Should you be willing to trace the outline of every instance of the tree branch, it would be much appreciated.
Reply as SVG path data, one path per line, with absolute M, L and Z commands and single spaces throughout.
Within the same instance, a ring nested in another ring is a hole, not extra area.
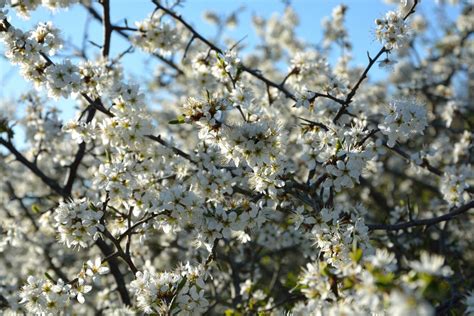
M 474 207 L 474 199 L 468 203 L 455 209 L 450 212 L 446 214 L 441 216 L 428 219 L 424 219 L 405 222 L 394 224 L 367 224 L 369 230 L 401 230 L 406 229 L 411 227 L 422 226 L 430 226 L 444 221 L 448 221 L 454 218 L 459 215 L 464 213 L 468 211 Z
M 176 71 L 178 75 L 184 75 L 184 71 L 179 68 L 173 61 L 166 58 L 157 53 L 153 53 L 152 55 Z M 123 38 L 129 40 L 129 35 L 124 31 L 128 30 L 131 31 L 135 31 L 135 29 L 126 27 L 121 27 L 113 25 L 111 27 L 112 31 L 116 32 L 118 34 Z M 86 9 L 91 15 L 93 18 L 100 22 L 102 22 L 102 18 L 98 12 L 91 6 L 83 4 Z
M 373 59 L 368 54 L 369 63 L 365 69 L 362 73 L 358 80 L 352 88 L 341 107 L 336 114 L 333 120 L 335 124 L 343 114 L 347 112 L 345 111 L 352 101 L 353 98 L 357 92 L 361 84 L 367 77 L 368 73 L 372 67 L 382 54 L 392 51 L 384 46 L 379 51 Z M 409 16 L 415 12 L 415 9 L 418 3 L 418 0 L 415 0 L 409 12 L 405 16 L 402 20 L 406 20 Z
M 44 183 L 57 194 L 63 197 L 67 196 L 64 189 L 57 183 L 57 181 L 43 173 L 43 171 L 38 168 L 37 165 L 31 162 L 19 152 L 11 142 L 11 141 L 0 138 L 0 144 L 7 148 L 15 157 L 17 161 L 21 163 L 38 177 Z
M 173 18 L 178 21 L 184 26 L 191 32 L 193 37 L 199 39 L 204 43 L 212 50 L 222 55 L 224 52 L 218 47 L 203 36 L 188 23 L 179 15 L 170 9 L 169 9 L 164 6 L 157 0 L 151 0 L 157 7 L 157 8 L 162 10 Z M 245 72 L 258 79 L 267 85 L 267 86 L 272 87 L 278 90 L 284 94 L 286 98 L 288 98 L 294 101 L 297 101 L 297 97 L 286 88 L 284 86 L 286 80 L 279 84 L 271 80 L 266 77 L 258 70 L 250 68 L 243 64 L 240 64 L 240 69 Z M 335 101 L 339 103 L 344 102 L 329 94 L 315 93 L 316 96 L 328 98 Z

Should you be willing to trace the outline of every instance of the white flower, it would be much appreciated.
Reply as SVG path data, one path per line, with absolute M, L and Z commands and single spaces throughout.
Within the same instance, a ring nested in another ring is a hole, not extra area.
M 441 180 L 440 190 L 443 195 L 444 199 L 450 204 L 448 205 L 458 206 L 462 205 L 465 201 L 464 194 L 465 189 L 468 188 L 468 184 L 466 182 L 466 178 L 469 177 L 472 172 L 470 165 L 464 165 L 457 168 L 453 166 L 447 167 L 445 172 Z
M 79 303 L 82 304 L 85 302 L 85 299 L 83 294 L 86 294 L 92 290 L 92 286 L 85 284 L 85 281 L 82 279 L 80 277 L 78 283 L 73 291 L 73 295 L 76 295 L 76 298 Z
M 474 315 L 474 291 L 470 291 L 465 297 L 465 303 L 466 307 L 465 314 L 468 315 Z
M 224 112 L 230 107 L 229 101 L 227 99 L 210 97 L 207 99 L 188 98 L 184 105 L 184 113 L 183 113 L 186 123 L 196 122 L 202 129 L 202 135 L 208 135 L 203 133 L 206 132 L 213 132 L 219 129 L 225 118 Z
M 40 279 L 30 275 L 27 280 L 27 284 L 22 287 L 20 293 L 20 297 L 21 299 L 20 304 L 25 304 L 25 307 L 30 314 L 53 315 L 58 314 L 65 309 L 69 302 L 69 297 L 73 294 L 71 291 L 71 285 L 65 284 L 63 280 L 59 279 L 56 284 L 50 281 L 51 280 Z
M 75 120 L 71 120 L 63 125 L 62 131 L 71 133 L 71 138 L 79 144 L 83 142 L 89 142 L 96 137 L 94 132 L 95 126 L 94 121 L 88 124 L 84 122 Z
M 385 249 L 376 249 L 376 250 L 375 254 L 369 257 L 368 259 L 375 267 L 380 268 L 387 271 L 394 271 L 396 268 L 396 262 L 395 255 L 394 253 L 390 253 Z
M 319 263 L 308 263 L 302 274 L 298 283 L 304 286 L 302 290 L 303 294 L 308 298 L 311 298 L 316 296 L 320 296 L 321 300 L 330 299 L 334 299 L 335 297 L 332 291 L 328 276 L 324 274 L 321 270 Z
M 420 261 L 414 261 L 407 263 L 414 271 L 422 273 L 426 273 L 432 275 L 441 276 L 445 277 L 450 276 L 453 272 L 449 266 L 444 266 L 444 257 L 437 255 L 431 255 L 427 252 L 423 251 L 420 256 Z
M 79 68 L 71 63 L 68 59 L 62 62 L 62 63 L 50 65 L 45 71 L 46 79 L 46 85 L 50 96 L 57 99 L 61 96 L 67 98 L 72 93 L 78 91 L 81 86 L 81 81 L 79 73 Z
M 170 304 L 172 300 L 176 301 L 175 310 L 187 311 L 199 314 L 205 312 L 209 304 L 205 297 L 204 286 L 204 279 L 206 275 L 201 269 L 201 267 L 194 267 L 187 264 L 178 268 L 177 271 L 171 272 L 156 273 L 152 271 L 137 272 L 135 280 L 130 283 L 131 290 L 135 295 L 138 308 L 147 314 L 167 312 L 172 312 Z
M 104 231 L 104 227 L 100 222 L 103 215 L 103 212 L 90 207 L 86 199 L 86 198 L 68 203 L 61 202 L 54 217 L 55 221 L 55 225 L 59 234 L 59 241 L 66 244 L 69 247 L 86 247 L 88 246 L 99 237 L 100 232 Z
M 237 55 L 235 51 L 226 51 L 223 56 L 217 53 L 216 54 L 217 61 L 212 68 L 212 73 L 216 78 L 225 83 L 236 79 L 237 75 L 239 71 L 241 62 Z
M 410 137 L 419 134 L 423 135 L 423 131 L 427 126 L 427 114 L 426 110 L 423 106 L 410 101 L 404 101 L 398 100 L 389 104 L 389 108 L 384 120 L 384 122 L 378 125 L 379 128 L 382 133 L 388 136 L 387 146 L 394 147 L 397 140 L 404 141 Z
M 244 109 L 248 108 L 253 100 L 253 96 L 250 90 L 242 85 L 237 85 L 232 91 L 230 95 L 230 100 L 231 98 L 232 103 L 235 107 L 239 106 Z
M 416 298 L 411 294 L 406 294 L 397 290 L 391 292 L 389 300 L 390 300 L 390 305 L 387 311 L 389 315 L 396 316 L 415 316 L 434 315 L 434 309 L 426 302 L 422 300 Z
M 151 52 L 152 53 L 157 52 L 161 54 L 168 55 L 172 53 L 176 49 L 179 44 L 179 40 L 177 30 L 171 23 L 163 22 L 158 14 L 154 14 L 143 21 L 135 23 L 138 29 L 138 30 L 131 38 L 132 43 L 147 52 Z
M 340 160 L 337 161 L 335 166 L 331 165 L 326 166 L 326 171 L 331 175 L 332 179 L 326 180 L 324 185 L 326 186 L 334 185 L 335 191 L 340 191 L 342 187 L 353 188 L 354 186 L 354 181 L 358 182 L 361 172 L 363 165 L 363 160 L 357 158 L 354 156 L 348 159 L 347 162 Z
M 109 272 L 109 268 L 103 265 L 101 260 L 100 257 L 96 257 L 95 261 L 89 260 L 87 262 L 87 266 L 86 275 L 87 275 L 93 278 L 94 281 L 97 276 L 97 274 L 102 275 L 106 274 Z
M 302 93 L 297 93 L 297 100 L 295 106 L 296 107 L 300 107 L 309 108 L 313 106 L 313 104 L 315 93 L 310 91 L 306 91 Z
M 376 31 L 376 36 L 379 41 L 383 43 L 386 49 L 397 49 L 401 47 L 406 45 L 409 41 L 410 37 L 408 24 L 403 20 L 402 12 L 388 11 L 383 19 L 378 19 L 374 22 L 377 26 Z
M 294 230 L 298 230 L 301 224 L 305 224 L 310 225 L 316 223 L 316 221 L 314 217 L 310 216 L 304 214 L 305 211 L 304 206 L 300 206 L 289 216 L 289 220 L 294 223 Z

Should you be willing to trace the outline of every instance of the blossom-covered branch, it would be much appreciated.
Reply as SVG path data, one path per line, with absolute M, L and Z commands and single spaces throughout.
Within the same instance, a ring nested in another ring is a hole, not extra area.
M 150 1 L 148 13 L 137 7 L 144 19 L 132 22 L 131 14 L 112 1 L 46 0 L 0 0 L 0 39 L 5 60 L 25 81 L 28 87 L 0 105 L 0 282 L 0 314 L 202 315 L 341 315 L 434 315 L 438 313 L 462 314 L 474 311 L 472 255 L 473 162 L 472 105 L 473 4 L 439 0 L 438 13 L 448 12 L 442 23 L 431 16 L 425 2 L 385 0 L 391 8 L 381 16 L 366 10 L 376 20 L 371 31 L 351 27 L 351 3 L 336 6 L 321 22 L 321 40 L 318 44 L 300 37 L 298 11 L 289 3 L 275 15 L 252 15 L 251 20 L 257 39 L 229 32 L 249 15 L 242 7 L 228 12 L 206 11 L 204 17 L 216 36 L 201 33 L 205 28 L 182 15 L 183 1 Z M 353 65 L 366 59 L 365 52 L 351 45 L 353 32 L 372 33 L 382 48 L 359 67 Z M 37 9 L 42 7 L 58 12 L 67 7 L 75 20 L 63 28 L 54 21 L 38 21 Z M 82 43 L 78 48 L 68 33 L 86 13 Z M 15 15 L 40 23 L 17 23 Z M 92 19 L 100 24 L 101 32 L 95 30 Z

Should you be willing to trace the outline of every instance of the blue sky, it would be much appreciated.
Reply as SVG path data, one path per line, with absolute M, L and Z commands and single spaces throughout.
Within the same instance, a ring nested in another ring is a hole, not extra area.
M 291 3 L 300 18 L 300 24 L 297 30 L 297 35 L 307 41 L 315 44 L 319 42 L 322 36 L 321 21 L 323 17 L 330 16 L 332 9 L 337 5 L 344 2 L 349 8 L 346 17 L 346 22 L 353 45 L 353 64 L 363 65 L 367 63 L 366 51 L 374 53 L 380 48 L 380 44 L 376 41 L 373 34 L 374 26 L 374 20 L 395 6 L 386 4 L 381 0 L 348 0 L 344 1 L 328 0 L 295 0 Z M 225 34 L 239 40 L 245 36 L 245 43 L 251 47 L 257 43 L 257 38 L 251 25 L 251 16 L 255 14 L 268 18 L 275 12 L 281 13 L 285 6 L 281 0 L 188 0 L 177 10 L 203 34 L 212 38 L 217 30 L 202 19 L 203 11 L 212 10 L 219 14 L 227 14 L 240 7 L 245 7 L 243 13 L 239 15 L 239 26 Z M 33 13 L 30 20 L 22 20 L 14 14 L 10 14 L 12 24 L 25 30 L 30 28 L 39 22 L 51 20 L 60 29 L 66 41 L 80 47 L 84 31 L 84 25 L 87 18 L 87 13 L 85 9 L 77 5 L 66 11 L 62 10 L 56 13 L 41 8 Z M 129 21 L 129 25 L 133 26 L 133 22 L 144 19 L 154 8 L 150 0 L 111 0 L 111 19 L 114 24 L 122 24 L 124 17 Z M 27 88 L 27 83 L 18 74 L 18 67 L 10 66 L 4 58 L 0 58 L 0 99 L 6 99 L 18 96 L 23 91 Z M 150 76 L 149 65 L 144 65 L 142 61 L 145 56 L 137 50 L 135 54 L 127 56 L 123 59 L 124 68 L 135 77 Z M 102 34 L 101 27 L 96 21 L 90 21 L 89 39 L 97 43 L 102 43 Z M 423 0 L 417 11 L 434 18 L 436 7 L 433 0 Z M 112 42 L 112 56 L 124 51 L 129 45 L 118 36 L 114 36 Z M 371 77 L 379 78 L 384 76 L 384 71 L 374 68 Z M 61 108 L 71 108 L 72 103 L 61 100 Z M 447 7 L 448 17 L 456 15 L 455 9 Z M 99 48 L 91 47 L 91 55 L 100 53 Z M 72 115 L 72 111 L 66 110 L 63 115 L 67 117 Z M 0 44 L 0 53 L 4 49 Z

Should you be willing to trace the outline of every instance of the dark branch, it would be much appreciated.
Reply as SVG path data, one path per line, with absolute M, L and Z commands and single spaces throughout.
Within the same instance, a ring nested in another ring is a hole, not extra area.
M 63 197 L 67 196 L 64 190 L 57 182 L 57 181 L 43 173 L 43 171 L 39 169 L 37 165 L 31 162 L 19 152 L 11 142 L 0 138 L 0 144 L 7 148 L 15 157 L 15 158 L 38 177 L 44 183 L 56 193 Z
M 159 1 L 153 0 L 152 1 L 157 7 L 157 8 L 162 10 L 173 18 L 178 21 L 190 31 L 193 37 L 199 39 L 204 43 L 212 50 L 220 54 L 224 54 L 224 52 L 218 47 L 203 36 L 188 23 L 178 14 L 162 5 Z M 283 86 L 286 80 L 279 84 L 263 76 L 259 70 L 252 69 L 243 64 L 240 64 L 240 69 L 245 72 L 258 79 L 264 83 L 268 86 L 274 88 L 278 90 L 284 94 L 286 98 L 292 99 L 293 101 L 297 101 L 296 96 Z M 314 93 L 319 97 L 325 97 L 340 103 L 344 102 L 328 94 Z
M 367 52 L 369 63 L 347 96 L 344 102 L 334 118 L 333 121 L 335 124 L 343 114 L 347 112 L 345 111 L 352 101 L 353 98 L 357 92 L 361 84 L 367 77 L 368 73 L 372 67 L 382 54 L 390 52 L 390 49 L 384 48 L 386 46 L 382 47 L 374 58 L 369 57 L 371 56 Z M 409 16 L 415 12 L 415 9 L 418 3 L 418 0 L 415 0 L 409 12 L 405 16 L 402 20 L 406 20 Z
M 457 208 L 446 214 L 441 216 L 428 219 L 424 219 L 405 222 L 394 224 L 367 224 L 369 230 L 400 230 L 418 226 L 430 226 L 442 222 L 451 220 L 457 216 L 464 213 L 468 211 L 474 207 L 474 199 L 468 203 L 464 205 Z
M 178 75 L 184 75 L 184 73 L 173 61 L 166 58 L 162 56 L 157 53 L 153 53 L 152 55 L 176 71 Z M 130 31 L 134 31 L 136 30 L 132 28 L 115 26 L 112 25 L 112 31 L 116 32 L 118 34 L 123 38 L 129 40 L 129 35 L 124 31 L 128 30 Z M 100 15 L 92 6 L 84 5 L 84 6 L 87 10 L 97 21 L 102 22 L 102 18 Z

